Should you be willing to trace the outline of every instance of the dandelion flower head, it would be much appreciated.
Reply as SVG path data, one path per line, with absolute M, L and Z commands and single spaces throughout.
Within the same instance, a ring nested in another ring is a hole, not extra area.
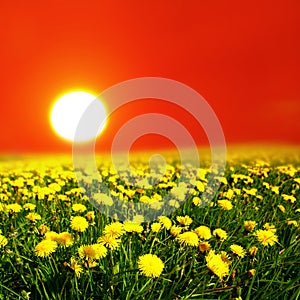
M 138 260 L 138 267 L 142 274 L 147 277 L 152 277 L 152 278 L 160 276 L 162 272 L 164 267 L 164 263 L 162 261 L 157 255 L 153 254 L 146 254 L 141 256 L 140 256 Z
M 211 231 L 209 227 L 202 225 L 198 227 L 193 231 L 199 236 L 200 239 L 206 240 L 210 239 L 212 235 L 211 236 Z
M 180 244 L 191 246 L 198 246 L 199 242 L 198 235 L 196 233 L 189 231 L 181 234 L 179 234 L 177 238 Z
M 245 249 L 242 246 L 234 244 L 230 246 L 231 251 L 235 254 L 240 257 L 244 257 L 246 253 Z
M 84 217 L 80 216 L 74 216 L 76 217 L 71 217 L 71 228 L 76 231 L 80 232 L 84 232 L 88 227 L 89 225 L 87 221 Z
M 55 241 L 49 240 L 46 239 L 37 244 L 35 248 L 35 254 L 40 257 L 47 257 L 55 251 L 57 247 L 57 243 Z
M 269 230 L 257 230 L 255 233 L 256 236 L 258 240 L 262 245 L 267 246 L 269 245 L 272 246 L 277 242 L 278 242 L 278 238 L 276 234 L 273 231 Z

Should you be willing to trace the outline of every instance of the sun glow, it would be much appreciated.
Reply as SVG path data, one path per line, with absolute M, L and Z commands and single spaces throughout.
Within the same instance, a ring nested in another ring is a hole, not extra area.
M 100 134 L 103 130 L 106 124 L 106 119 L 107 115 L 106 110 L 102 102 L 94 95 L 90 93 L 80 91 L 68 93 L 59 98 L 54 104 L 51 110 L 50 118 L 52 127 L 56 134 L 62 138 L 73 143 L 76 138 L 76 142 L 85 142 L 93 139 Z M 85 133 L 75 137 L 77 128 L 79 124 L 81 118 L 84 113 L 87 109 L 92 103 L 97 105 L 97 112 L 99 112 L 99 119 L 103 121 L 96 135 L 92 132 L 88 130 Z

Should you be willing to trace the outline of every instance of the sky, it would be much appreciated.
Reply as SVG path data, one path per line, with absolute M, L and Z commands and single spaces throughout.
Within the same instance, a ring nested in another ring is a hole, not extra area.
M 0 121 L 2 130 L 0 148 L 1 153 L 72 151 L 72 144 L 61 139 L 53 132 L 49 120 L 50 110 L 55 100 L 66 92 L 76 90 L 90 91 L 97 95 L 109 87 L 126 80 L 141 77 L 160 77 L 172 79 L 187 85 L 202 95 L 213 109 L 221 124 L 227 144 L 258 143 L 300 144 L 300 74 L 300 4 L 298 0 L 276 1 L 235 1 L 221 0 L 217 1 L 195 0 L 135 1 L 96 1 L 60 0 L 42 1 L 32 0 L 28 1 L 2 1 L 0 12 L 0 63 L 1 101 Z M 207 143 L 201 128 L 181 109 L 149 99 L 146 104 L 139 101 L 124 106 L 112 116 L 99 140 L 100 149 L 108 149 L 119 127 L 133 117 L 145 113 L 169 114 L 184 125 L 199 145 Z M 167 139 L 153 135 L 140 138 L 135 144 L 143 148 L 171 144 Z

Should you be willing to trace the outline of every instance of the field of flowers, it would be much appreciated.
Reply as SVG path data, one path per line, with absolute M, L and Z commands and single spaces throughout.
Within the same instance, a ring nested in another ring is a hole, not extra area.
M 281 149 L 275 149 L 262 155 L 252 154 L 241 149 L 234 154 L 229 155 L 224 176 L 215 176 L 214 180 L 221 185 L 209 203 L 202 196 L 209 178 L 214 175 L 208 164 L 202 164 L 200 168 L 187 170 L 197 176 L 193 182 L 176 185 L 182 170 L 177 160 L 169 160 L 164 174 L 155 185 L 150 185 L 148 164 L 139 160 L 133 170 L 140 180 L 149 180 L 143 188 L 126 183 L 109 164 L 99 162 L 99 172 L 102 184 L 107 187 L 107 191 L 99 190 L 96 194 L 97 209 L 91 203 L 85 189 L 78 185 L 70 158 L 57 156 L 49 157 L 1 157 L 0 163 L 0 299 L 244 299 L 300 299 L 300 203 L 300 162 L 298 149 L 292 149 L 286 157 L 280 154 Z M 121 220 L 116 212 L 113 219 L 105 213 L 105 209 L 113 207 L 115 199 L 121 199 L 128 206 L 141 202 L 151 209 L 158 210 L 165 204 L 173 208 L 171 215 L 161 215 L 151 222 L 144 222 L 143 215 L 134 214 L 127 220 Z M 170 194 L 166 203 L 162 204 L 162 199 L 175 185 L 176 193 Z M 184 199 L 187 189 L 192 193 Z M 87 179 L 86 190 L 90 185 Z

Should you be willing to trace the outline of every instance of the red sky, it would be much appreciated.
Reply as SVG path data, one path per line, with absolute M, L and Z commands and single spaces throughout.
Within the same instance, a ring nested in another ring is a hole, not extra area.
M 299 0 L 275 1 L 208 1 L 204 0 L 100 1 L 54 0 L 48 1 L 1 1 L 0 34 L 1 39 L 0 56 L 1 107 L 0 118 L 2 131 L 0 146 L 0 152 L 12 153 L 26 151 L 70 151 L 73 146 L 54 136 L 49 123 L 49 110 L 57 96 L 69 90 L 90 90 L 97 94 L 116 83 L 133 78 L 147 76 L 165 77 L 179 81 L 193 88 L 205 98 L 218 116 L 228 143 L 257 142 L 300 143 L 300 54 L 300 4 Z M 171 113 L 173 117 L 186 124 L 187 128 L 196 139 L 199 129 L 186 119 L 183 113 L 174 109 Z M 127 118 L 145 111 L 144 105 L 129 106 L 119 113 L 125 123 Z M 100 141 L 104 147 L 108 146 L 118 122 L 109 124 Z M 169 113 L 168 107 L 159 107 L 159 113 Z M 153 145 L 153 140 L 144 140 L 143 145 Z M 154 105 L 145 109 L 153 113 L 156 109 Z

